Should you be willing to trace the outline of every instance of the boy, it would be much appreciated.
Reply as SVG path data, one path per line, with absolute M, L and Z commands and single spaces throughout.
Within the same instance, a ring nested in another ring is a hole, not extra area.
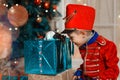
M 78 46 L 83 60 L 83 64 L 77 70 L 74 74 L 73 79 L 74 80 L 82 80 L 80 79 L 87 80 L 116 80 L 118 76 L 119 72 L 118 65 L 117 66 L 118 61 L 117 52 L 115 44 L 111 41 L 110 41 L 97 33 L 97 32 L 93 30 L 93 26 L 95 17 L 95 9 L 91 7 L 82 5 L 72 4 L 68 4 L 66 10 L 66 17 L 63 19 L 66 19 L 65 26 L 65 31 L 64 29 L 63 33 L 67 33 L 72 42 Z

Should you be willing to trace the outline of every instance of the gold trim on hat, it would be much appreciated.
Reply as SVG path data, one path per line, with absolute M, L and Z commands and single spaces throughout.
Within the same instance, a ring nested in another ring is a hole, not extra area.
M 73 17 L 77 12 L 75 9 L 71 14 L 63 18 L 64 21 L 66 18 L 66 22 L 64 23 L 66 23 L 72 19 Z

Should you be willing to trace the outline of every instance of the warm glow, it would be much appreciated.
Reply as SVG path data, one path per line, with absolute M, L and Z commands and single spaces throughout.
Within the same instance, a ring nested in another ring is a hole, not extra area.
M 13 7 L 12 6 L 10 12 L 14 13 L 14 11 L 15 11 Z
M 79 2 L 82 0 L 77 0 Z
M 53 12 L 56 12 L 55 8 L 54 10 L 53 8 Z
M 82 4 L 86 6 L 87 4 L 86 3 Z
M 6 4 L 2 4 L 5 6 L 6 6 Z
M 8 7 L 7 3 L 5 6 Z
M 15 28 L 15 30 L 18 30 L 18 28 Z
M 18 4 L 15 5 L 18 6 Z
M 10 32 L 12 29 L 13 28 L 9 28 Z
M 49 10 L 45 10 L 46 14 L 48 11 Z
M 118 18 L 120 18 L 120 15 L 118 15 Z

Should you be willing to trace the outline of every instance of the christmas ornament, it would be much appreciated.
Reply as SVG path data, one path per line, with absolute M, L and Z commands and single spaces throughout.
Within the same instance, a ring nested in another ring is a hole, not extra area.
M 40 23 L 42 21 L 42 17 L 38 16 L 40 17 L 37 17 L 36 22 Z
M 40 0 L 34 0 L 34 2 L 36 5 L 40 5 L 42 1 Z
M 40 35 L 38 37 L 39 39 L 43 39 L 44 37 Z
M 0 17 L 7 14 L 8 9 L 2 4 L 0 4 Z
M 53 5 L 53 9 L 56 10 L 57 10 L 57 5 Z
M 11 24 L 15 27 L 19 27 L 22 26 L 27 22 L 28 18 L 28 13 L 25 7 L 20 5 L 17 5 L 17 4 L 13 6 L 8 10 L 8 19 Z
M 11 52 L 11 49 L 12 37 L 11 33 L 8 28 L 4 27 L 4 25 L 0 24 L 0 59 L 5 58 L 9 56 Z
M 49 3 L 48 1 L 44 3 L 44 8 L 47 9 L 50 7 L 50 1 Z
M 44 37 L 45 36 L 37 32 L 37 38 L 39 39 L 43 39 Z

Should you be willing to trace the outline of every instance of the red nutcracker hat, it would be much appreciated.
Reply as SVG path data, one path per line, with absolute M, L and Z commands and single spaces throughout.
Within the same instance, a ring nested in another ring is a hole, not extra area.
M 66 8 L 66 17 L 62 19 L 66 19 L 65 26 L 65 31 L 64 29 L 63 33 L 68 33 L 77 29 L 84 30 L 92 30 L 94 22 L 95 16 L 95 9 L 89 6 L 74 4 L 68 4 Z

